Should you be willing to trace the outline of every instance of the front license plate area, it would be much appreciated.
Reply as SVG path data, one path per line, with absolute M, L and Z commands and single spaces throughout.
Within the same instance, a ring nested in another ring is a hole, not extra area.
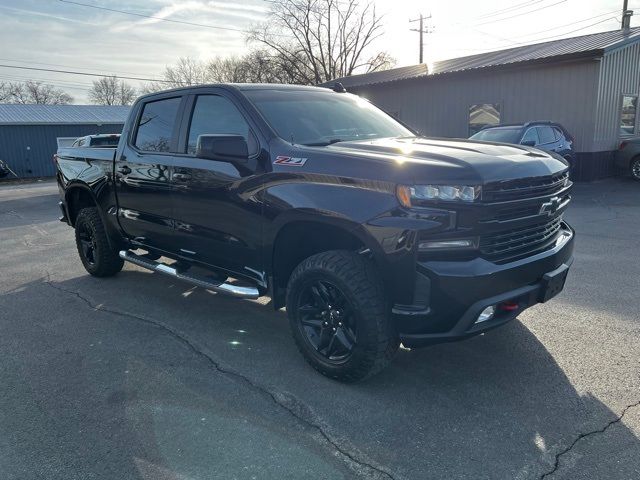
M 553 271 L 547 273 L 543 276 L 541 293 L 540 298 L 540 302 L 544 303 L 556 296 L 563 290 L 569 268 L 567 264 L 563 264 Z

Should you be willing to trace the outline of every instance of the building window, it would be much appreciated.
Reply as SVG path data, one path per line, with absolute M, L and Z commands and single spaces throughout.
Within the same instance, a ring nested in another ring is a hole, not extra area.
M 470 106 L 469 111 L 469 136 L 473 135 L 486 126 L 491 126 L 500 124 L 500 104 L 475 104 Z
M 638 97 L 634 95 L 622 95 L 622 102 L 620 122 L 620 136 L 634 135 L 635 131 L 636 119 L 637 115 Z

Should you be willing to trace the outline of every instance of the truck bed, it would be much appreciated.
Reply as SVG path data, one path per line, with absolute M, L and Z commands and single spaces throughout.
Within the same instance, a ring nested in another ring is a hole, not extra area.
M 115 147 L 106 148 L 102 147 L 98 148 L 92 147 L 68 147 L 64 148 L 60 148 L 57 153 L 59 158 L 85 160 L 107 161 L 109 162 L 114 160 L 117 148 Z

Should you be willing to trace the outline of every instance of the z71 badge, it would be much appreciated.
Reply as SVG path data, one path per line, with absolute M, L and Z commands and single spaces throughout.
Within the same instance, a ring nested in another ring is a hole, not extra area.
M 283 165 L 296 166 L 302 166 L 307 162 L 307 158 L 294 157 L 284 156 L 277 156 L 273 164 Z

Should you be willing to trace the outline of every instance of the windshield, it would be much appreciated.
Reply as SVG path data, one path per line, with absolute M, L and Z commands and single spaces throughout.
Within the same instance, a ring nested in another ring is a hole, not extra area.
M 520 139 L 521 129 L 520 127 L 514 127 L 512 128 L 491 128 L 483 130 L 470 137 L 470 139 L 485 141 L 508 143 L 518 143 Z
M 412 132 L 400 124 L 390 116 L 360 97 L 344 93 L 337 93 L 329 90 L 316 92 L 307 90 L 290 91 L 262 90 L 250 90 L 244 92 L 270 125 L 282 139 L 299 144 L 320 146 L 348 140 L 362 140 L 389 137 L 401 137 L 414 136 Z

